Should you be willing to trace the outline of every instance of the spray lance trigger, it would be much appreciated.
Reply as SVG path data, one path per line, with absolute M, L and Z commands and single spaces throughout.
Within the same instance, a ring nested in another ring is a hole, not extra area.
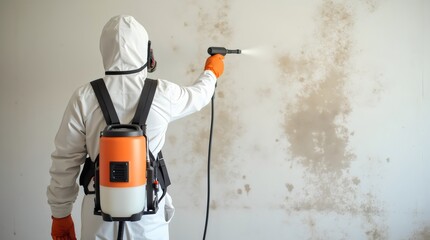
M 207 49 L 209 55 L 211 55 L 220 54 L 224 56 L 227 54 L 241 54 L 241 50 L 240 49 L 232 50 L 227 49 L 223 47 L 209 47 L 208 50 Z

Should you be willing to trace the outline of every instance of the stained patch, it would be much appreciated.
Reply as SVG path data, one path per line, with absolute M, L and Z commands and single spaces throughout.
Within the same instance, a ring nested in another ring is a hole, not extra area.
M 213 148 L 214 152 L 214 161 L 213 168 L 216 174 L 220 177 L 230 182 L 233 178 L 240 178 L 239 172 L 234 172 L 233 161 L 234 161 L 233 142 L 240 137 L 242 129 L 237 125 L 239 125 L 237 113 L 232 106 L 228 106 L 227 102 L 223 102 L 219 101 L 217 109 L 216 116 L 217 125 L 214 131 L 214 138 L 218 144 Z
M 225 98 L 225 95 L 223 91 L 218 91 L 217 94 L 217 98 Z
M 217 1 L 217 8 L 213 9 L 209 7 L 209 11 L 207 7 L 205 8 L 199 8 L 199 14 L 198 12 L 199 21 L 198 32 L 206 37 L 208 37 L 213 41 L 218 42 L 224 39 L 230 39 L 232 36 L 232 30 L 229 21 L 229 15 L 230 9 L 229 0 Z M 220 39 L 221 36 L 223 39 Z
M 294 188 L 294 185 L 290 184 L 289 185 L 287 182 L 286 187 L 290 193 L 291 192 L 292 192 Z
M 360 180 L 359 178 L 355 177 L 352 179 L 353 184 L 355 185 L 359 185 L 361 181 Z
M 347 127 L 347 120 L 352 110 L 349 95 L 346 88 L 353 70 L 350 63 L 353 53 L 353 38 L 352 34 L 355 20 L 354 10 L 348 1 L 339 1 L 323 0 L 315 19 L 317 27 L 314 38 L 305 43 L 302 50 L 295 53 L 286 53 L 278 57 L 277 62 L 282 76 L 278 82 L 290 89 L 294 89 L 297 94 L 288 100 L 289 104 L 285 107 L 283 128 L 289 143 L 288 151 L 294 162 L 305 168 L 304 177 L 305 185 L 301 188 L 294 187 L 294 192 L 289 191 L 285 202 L 282 206 L 287 212 L 294 211 L 308 211 L 335 212 L 341 214 L 350 214 L 363 216 L 367 220 L 364 231 L 369 238 L 386 237 L 386 228 L 383 223 L 375 221 L 383 216 L 383 211 L 376 199 L 371 193 L 364 194 L 359 192 L 357 186 L 361 183 L 361 179 L 348 175 L 349 168 L 356 157 L 349 146 L 349 138 L 354 136 L 354 132 Z
M 353 22 L 351 11 L 345 5 L 328 1 L 324 1 L 319 18 L 321 26 L 318 35 L 321 40 L 321 45 L 317 52 L 310 54 L 301 53 L 297 58 L 288 55 L 280 56 L 279 64 L 284 76 L 288 76 L 288 80 L 298 82 L 300 86 L 295 105 L 290 107 L 286 113 L 286 119 L 284 129 L 290 143 L 289 150 L 296 159 L 300 159 L 301 163 L 315 173 L 324 172 L 335 172 L 340 174 L 342 170 L 347 168 L 354 155 L 347 149 L 350 132 L 344 125 L 344 120 L 351 111 L 349 100 L 344 90 L 345 83 L 348 79 L 348 70 L 346 66 L 350 57 L 351 41 L 350 33 Z
M 179 47 L 177 45 L 173 45 L 172 48 L 172 52 L 178 52 Z
M 413 234 L 409 239 L 418 240 L 429 240 L 430 238 L 430 225 L 428 225 L 423 227 L 422 227 L 416 230 Z
M 203 155 L 203 156 L 207 153 L 208 149 L 208 145 L 209 133 L 206 129 L 199 129 L 195 137 L 196 137 L 196 139 L 193 143 L 193 152 L 199 155 Z
M 214 210 L 218 208 L 217 202 L 213 200 L 210 205 L 210 207 L 213 211 Z
M 377 10 L 378 6 L 378 1 L 376 0 L 361 0 L 364 4 L 364 5 L 370 13 L 371 12 L 375 12 Z
M 212 181 L 217 182 L 220 178 L 225 183 L 229 183 L 241 178 L 243 174 L 239 173 L 235 161 L 235 156 L 233 147 L 235 142 L 240 136 L 242 131 L 238 118 L 238 107 L 234 105 L 234 87 L 230 86 L 231 82 L 228 79 L 228 73 L 225 72 L 222 77 L 222 83 L 218 84 L 216 91 L 215 114 L 211 165 Z M 200 1 L 192 0 L 193 7 L 197 10 L 197 18 L 193 27 L 195 26 L 198 34 L 198 42 L 205 43 L 201 48 L 207 48 L 207 43 L 215 43 L 221 45 L 227 45 L 231 40 L 233 32 L 229 23 L 230 3 L 228 0 L 224 0 L 203 5 Z M 201 183 L 204 178 L 207 170 L 205 164 L 201 164 L 207 156 L 208 150 L 210 115 L 210 105 L 209 105 L 199 113 L 199 117 L 194 117 L 189 120 L 191 127 L 185 132 L 193 138 L 192 152 L 191 156 L 194 169 L 197 168 L 190 177 L 193 178 L 196 185 Z M 239 192 L 234 185 L 227 185 L 219 195 L 223 198 L 216 199 L 219 206 L 225 208 L 235 200 L 238 196 Z M 200 71 L 201 66 L 190 65 L 187 69 L 187 74 L 193 76 Z M 203 195 L 197 191 L 195 191 L 190 194 L 196 197 Z M 184 26 L 189 27 L 193 26 L 191 23 L 184 23 Z
M 196 75 L 197 71 L 201 71 L 201 69 L 194 64 L 190 64 L 188 68 L 186 73 L 188 74 L 195 75 Z
M 368 238 L 368 239 L 373 240 L 386 239 L 381 237 L 383 237 L 379 231 L 378 229 L 373 229 L 371 230 L 366 232 L 366 234 Z
M 257 93 L 260 99 L 266 99 L 271 97 L 273 93 L 273 90 L 270 88 L 261 88 L 261 89 L 257 91 Z
M 245 184 L 244 187 L 245 190 L 248 195 L 251 189 L 250 185 L 249 184 Z
M 172 146 L 176 145 L 177 141 L 177 137 L 173 135 L 172 135 L 168 137 L 169 144 L 174 145 Z

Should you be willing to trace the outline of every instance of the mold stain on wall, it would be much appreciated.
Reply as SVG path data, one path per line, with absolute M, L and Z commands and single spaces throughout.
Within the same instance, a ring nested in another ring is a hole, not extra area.
M 325 0 L 320 12 L 320 28 L 318 33 L 322 45 L 318 51 L 317 56 L 307 57 L 300 56 L 297 60 L 287 55 L 282 56 L 279 61 L 279 65 L 286 76 L 295 81 L 303 82 L 303 89 L 298 95 L 295 107 L 286 113 L 285 131 L 291 144 L 289 149 L 292 155 L 300 159 L 301 163 L 314 173 L 327 172 L 341 174 L 343 169 L 348 168 L 350 162 L 355 157 L 347 148 L 348 144 L 349 130 L 341 123 L 351 110 L 348 99 L 343 90 L 344 85 L 347 80 L 347 71 L 346 66 L 350 57 L 351 41 L 349 34 L 353 23 L 353 18 L 349 9 L 344 5 Z M 316 71 L 320 71 L 319 75 Z
M 241 131 L 238 114 L 238 106 L 234 106 L 235 89 L 230 84 L 228 72 L 224 72 L 222 76 L 222 82 L 217 86 L 216 95 L 216 103 L 215 116 L 216 126 L 214 129 L 214 142 L 216 142 L 216 147 L 214 144 L 214 162 L 213 167 L 215 173 L 223 177 L 227 177 L 230 168 L 229 165 L 231 162 L 233 155 L 232 147 L 234 142 L 240 135 Z M 228 0 L 218 1 L 216 5 L 218 8 L 212 9 L 205 8 L 205 10 L 201 9 L 199 31 L 203 38 L 209 38 L 204 42 L 210 42 L 225 45 L 231 40 L 233 32 L 229 23 L 230 6 Z M 239 177 L 242 175 L 236 175 Z
M 232 30 L 228 21 L 229 17 L 230 9 L 229 1 L 224 0 L 220 1 L 217 1 L 216 8 L 206 7 L 205 8 L 201 7 L 199 9 L 199 15 L 198 13 L 199 20 L 198 31 L 202 36 L 207 37 L 214 42 L 223 42 L 227 41 L 232 38 Z
M 409 239 L 414 240 L 426 240 L 430 239 L 430 225 L 426 225 L 428 226 L 423 226 L 416 230 Z
M 347 128 L 347 122 L 348 116 L 352 110 L 349 97 L 345 89 L 351 69 L 350 61 L 354 46 L 352 33 L 354 25 L 354 6 L 348 5 L 349 1 L 341 1 L 323 0 L 315 19 L 317 28 L 313 39 L 309 40 L 298 54 L 288 53 L 279 56 L 277 63 L 282 74 L 280 80 L 280 84 L 297 89 L 297 94 L 286 107 L 283 129 L 289 143 L 288 151 L 294 162 L 300 164 L 304 169 L 305 186 L 301 189 L 294 188 L 294 191 L 288 191 L 285 204 L 281 205 L 287 212 L 316 210 L 322 212 L 327 211 L 345 215 L 361 216 L 366 221 L 367 227 L 363 230 L 367 235 L 369 239 L 385 239 L 385 227 L 374 219 L 382 217 L 383 212 L 372 194 L 364 195 L 357 190 L 361 182 L 358 177 L 349 175 L 350 164 L 355 160 L 355 155 L 349 147 L 349 138 L 355 133 Z M 371 12 L 376 10 L 376 2 L 368 0 L 364 2 Z M 310 230 L 315 227 L 309 226 Z
M 228 72 L 224 72 L 222 76 L 222 82 L 218 84 L 216 91 L 215 114 L 215 124 L 213 136 L 211 171 L 213 175 L 212 181 L 219 181 L 234 182 L 236 178 L 240 181 L 243 174 L 238 173 L 235 166 L 234 142 L 240 137 L 242 130 L 240 126 L 237 108 L 234 104 L 235 91 L 229 80 Z M 229 22 L 230 4 L 228 0 L 224 0 L 203 5 L 200 1 L 192 0 L 189 3 L 198 11 L 196 20 L 193 24 L 198 34 L 198 47 L 206 49 L 208 43 L 212 44 L 227 45 L 232 37 L 232 30 Z M 192 141 L 192 153 L 188 154 L 187 164 L 192 164 L 195 170 L 187 178 L 193 178 L 192 182 L 194 191 L 189 194 L 195 199 L 193 204 L 197 205 L 202 203 L 201 198 L 206 194 L 198 191 L 205 180 L 207 169 L 206 161 L 208 152 L 209 131 L 210 117 L 210 103 L 202 111 L 192 118 L 187 119 L 187 126 L 186 134 Z M 231 188 L 224 188 L 224 193 L 219 194 L 223 197 L 219 200 L 215 199 L 217 206 L 225 207 L 240 195 L 237 186 L 230 184 Z M 195 65 L 189 65 L 186 73 L 190 76 L 195 76 L 195 73 L 199 71 L 200 67 Z M 248 188 L 239 189 L 244 193 L 248 193 L 250 188 L 248 184 Z M 192 27 L 191 23 L 187 23 L 187 27 Z

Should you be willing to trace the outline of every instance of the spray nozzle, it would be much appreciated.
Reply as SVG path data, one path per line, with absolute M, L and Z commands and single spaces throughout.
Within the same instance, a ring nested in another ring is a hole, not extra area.
M 223 47 L 209 47 L 207 51 L 209 52 L 207 53 L 211 55 L 220 54 L 224 56 L 227 54 L 241 54 L 241 50 L 240 49 L 232 50 L 227 49 Z

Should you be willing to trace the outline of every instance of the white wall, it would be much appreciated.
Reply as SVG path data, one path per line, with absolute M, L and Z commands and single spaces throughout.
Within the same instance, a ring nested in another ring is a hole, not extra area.
M 157 72 L 151 75 L 184 84 L 192 82 L 203 66 L 207 47 L 213 45 L 249 49 L 249 55 L 227 56 L 225 73 L 218 83 L 216 105 L 215 136 L 213 150 L 211 215 L 207 239 L 430 239 L 429 137 L 430 133 L 430 58 L 429 1 L 421 0 L 405 1 L 360 0 L 276 1 L 202 1 L 192 0 L 170 1 L 106 1 L 2 0 L 0 4 L 0 53 L 1 59 L 0 112 L 1 156 L 0 179 L 0 239 L 49 239 L 50 213 L 45 196 L 54 137 L 67 102 L 76 87 L 104 75 L 98 48 L 99 35 L 104 24 L 113 14 L 126 13 L 134 16 L 148 29 L 159 65 Z M 172 124 L 165 149 L 173 184 L 169 190 L 173 196 L 177 211 L 171 226 L 171 239 L 202 239 L 206 190 L 206 162 L 209 116 L 209 107 L 201 112 Z M 80 206 L 79 200 L 74 207 L 73 215 L 79 234 Z

